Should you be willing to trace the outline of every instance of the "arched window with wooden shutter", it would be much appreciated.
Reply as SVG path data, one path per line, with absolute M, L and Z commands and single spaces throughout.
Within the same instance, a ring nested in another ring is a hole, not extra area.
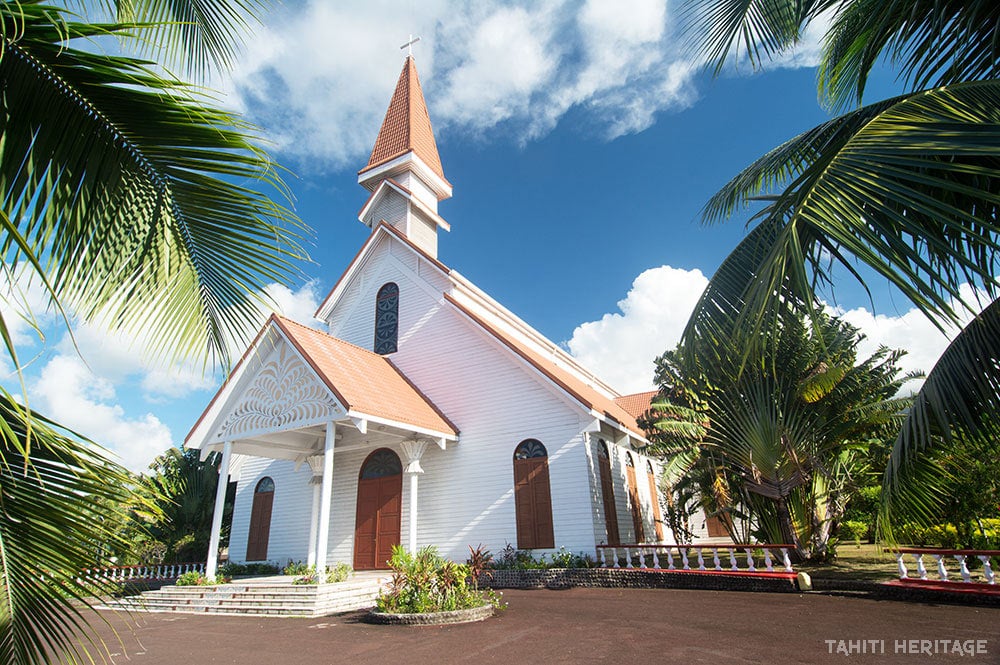
M 642 543 L 645 539 L 641 509 L 638 492 L 636 475 L 633 456 L 630 452 L 626 452 L 626 472 L 628 487 L 628 494 L 633 524 L 636 543 Z
M 599 439 L 597 448 L 598 464 L 602 501 L 604 512 L 608 545 L 620 545 L 620 539 L 612 478 L 610 455 L 607 444 L 603 439 Z
M 516 517 L 517 545 L 518 549 L 554 548 L 554 540 L 551 499 L 547 451 L 540 441 L 533 439 L 525 439 L 515 449 L 513 463 Z
M 390 282 L 383 285 L 378 291 L 376 300 L 374 344 L 373 348 L 374 352 L 383 355 L 393 353 L 397 351 L 399 321 L 398 313 L 399 305 L 399 288 L 397 284 Z
M 663 534 L 662 515 L 658 497 L 656 475 L 651 463 L 647 459 L 647 475 L 653 512 L 654 525 L 657 542 L 662 542 L 664 537 Z
M 267 555 L 271 517 L 275 487 L 273 479 L 265 476 L 257 484 L 254 491 L 251 513 L 246 556 L 246 561 L 263 561 L 267 559 Z

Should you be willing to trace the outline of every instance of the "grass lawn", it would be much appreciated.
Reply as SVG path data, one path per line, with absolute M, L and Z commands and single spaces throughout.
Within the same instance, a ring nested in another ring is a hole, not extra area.
M 837 551 L 837 559 L 832 563 L 810 563 L 797 565 L 796 569 L 806 572 L 815 579 L 838 579 L 880 582 L 889 581 L 898 577 L 895 557 L 891 554 L 883 552 L 883 546 L 871 544 L 863 544 L 859 546 L 852 542 L 839 544 Z

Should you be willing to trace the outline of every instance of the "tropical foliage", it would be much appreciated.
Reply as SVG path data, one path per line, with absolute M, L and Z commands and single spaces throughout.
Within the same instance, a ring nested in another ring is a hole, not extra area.
M 119 562 L 142 563 L 162 562 L 175 563 L 204 560 L 209 544 L 221 455 L 211 453 L 203 462 L 200 458 L 199 451 L 171 448 L 152 462 L 147 472 L 138 476 L 133 485 L 134 491 L 128 510 L 128 520 L 123 530 L 128 546 L 126 550 L 117 553 Z M 233 487 L 228 491 L 224 508 L 220 546 L 225 547 L 228 542 L 235 492 Z
M 768 354 L 745 358 L 746 340 L 735 327 L 723 345 L 713 340 L 712 353 L 688 359 L 684 345 L 658 359 L 659 396 L 652 406 L 652 452 L 668 457 L 667 474 L 679 480 L 680 492 L 670 492 L 674 504 L 689 504 L 693 486 L 707 514 L 718 516 L 737 542 L 747 542 L 750 535 L 765 542 L 794 544 L 799 558 L 826 558 L 831 536 L 851 497 L 870 473 L 868 450 L 871 443 L 895 434 L 910 400 L 896 397 L 905 378 L 896 364 L 903 353 L 882 348 L 868 358 L 858 358 L 857 347 L 862 338 L 855 327 L 825 314 L 813 325 L 789 310 L 762 346 Z
M 292 581 L 292 585 L 310 585 L 339 583 L 347 580 L 353 572 L 352 567 L 344 562 L 339 562 L 332 566 L 327 566 L 325 574 L 320 574 L 312 565 L 299 564 L 288 564 L 281 574 L 298 576 Z
M 479 591 L 477 580 L 471 576 L 470 566 L 441 558 L 433 546 L 427 546 L 414 553 L 407 552 L 403 547 L 396 545 L 389 563 L 393 573 L 388 585 L 378 593 L 376 608 L 379 612 L 401 614 L 450 611 L 478 607 L 489 604 L 500 606 L 499 599 L 489 590 Z
M 74 12 L 36 0 L 0 3 L 0 230 L 4 276 L 14 290 L 0 313 L 0 337 L 14 368 L 22 370 L 10 316 L 21 316 L 42 335 L 24 292 L 29 285 L 43 290 L 51 311 L 138 336 L 163 360 L 193 357 L 205 362 L 226 361 L 232 341 L 246 336 L 257 319 L 261 289 L 270 281 L 287 282 L 302 255 L 300 223 L 287 208 L 272 201 L 268 193 L 286 194 L 277 169 L 260 148 L 253 130 L 231 113 L 219 110 L 200 90 L 143 57 L 143 53 L 199 77 L 233 59 L 243 28 L 261 6 L 254 0 L 151 0 L 144 2 L 73 3 Z M 85 660 L 87 639 L 70 639 L 85 623 L 78 607 L 70 602 L 101 590 L 77 581 L 78 569 L 96 564 L 94 552 L 111 552 L 128 473 L 105 459 L 102 452 L 29 408 L 25 399 L 0 388 L 0 641 L 0 663 L 37 663 L 62 656 Z M 97 12 L 114 18 L 85 19 L 78 12 Z
M 732 61 L 748 61 L 755 68 L 798 44 L 808 24 L 827 23 L 819 74 L 820 95 L 833 108 L 847 112 L 780 145 L 743 170 L 708 202 L 704 215 L 709 222 L 718 222 L 762 197 L 770 204 L 754 217 L 755 229 L 727 260 L 732 269 L 714 276 L 683 336 L 684 357 L 693 358 L 712 345 L 726 328 L 717 322 L 739 311 L 739 326 L 761 333 L 774 326 L 789 303 L 819 322 L 818 289 L 832 286 L 836 274 L 845 273 L 866 284 L 859 262 L 889 282 L 942 328 L 971 319 L 929 375 L 894 446 L 884 479 L 884 527 L 892 513 L 929 520 L 941 511 L 948 479 L 942 476 L 934 455 L 967 438 L 997 441 L 1000 406 L 1000 324 L 995 303 L 978 312 L 997 297 L 998 207 L 1000 196 L 1000 5 L 986 0 L 688 0 L 687 29 L 695 46 L 719 71 Z M 905 94 L 861 106 L 869 77 L 879 62 L 897 69 Z M 975 297 L 962 296 L 966 282 L 974 287 Z M 765 336 L 749 335 L 756 345 Z
M 0 663 L 31 664 L 45 662 L 45 643 L 66 653 L 67 657 L 85 661 L 86 647 L 69 637 L 80 614 L 77 602 L 114 591 L 113 583 L 96 579 L 80 581 L 80 570 L 105 563 L 94 555 L 101 545 L 116 542 L 118 512 L 114 506 L 127 498 L 129 472 L 107 461 L 101 451 L 35 413 L 26 414 L 23 406 L 10 414 L 8 406 L 0 404 L 3 446 L 0 450 L 0 589 Z M 32 449 L 30 458 L 25 454 L 26 420 L 31 424 Z M 94 496 L 107 499 L 101 502 L 92 501 Z

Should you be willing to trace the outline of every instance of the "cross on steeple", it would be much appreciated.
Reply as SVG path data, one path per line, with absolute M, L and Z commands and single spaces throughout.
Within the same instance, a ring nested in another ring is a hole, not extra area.
M 415 38 L 410 34 L 408 42 L 400 46 L 400 50 L 406 48 L 408 57 L 412 56 L 412 45 L 421 40 L 419 36 Z

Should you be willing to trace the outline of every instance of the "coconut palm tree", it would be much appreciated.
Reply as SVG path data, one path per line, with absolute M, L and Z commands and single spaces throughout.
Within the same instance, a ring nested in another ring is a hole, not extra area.
M 232 338 L 244 337 L 257 318 L 261 289 L 270 281 L 287 282 L 304 256 L 299 242 L 305 229 L 287 207 L 273 201 L 269 194 L 287 195 L 278 170 L 259 146 L 254 130 L 236 116 L 216 107 L 198 88 L 169 74 L 162 64 L 200 78 L 233 60 L 243 29 L 261 7 L 255 0 L 158 0 L 72 3 L 74 11 L 34 0 L 0 3 L 0 232 L 5 278 L 19 288 L 28 282 L 41 287 L 54 311 L 119 331 L 143 334 L 152 353 L 167 360 L 189 358 L 226 363 Z M 53 659 L 87 660 L 96 643 L 77 601 L 110 590 L 100 582 L 79 581 L 79 569 L 100 564 L 100 545 L 115 537 L 116 505 L 126 498 L 130 475 L 95 447 L 31 409 L 24 398 L 0 389 L 0 663 L 38 663 Z M 22 369 L 8 317 L 12 308 L 38 329 L 34 314 L 14 293 L 0 316 L 0 337 L 15 368 Z M 85 19 L 77 12 L 100 11 L 108 18 Z
M 1000 321 L 991 302 L 996 299 L 1000 191 L 1000 5 L 991 0 L 689 0 L 686 17 L 688 33 L 696 47 L 719 72 L 732 61 L 747 61 L 756 68 L 798 43 L 806 26 L 819 20 L 827 24 L 819 73 L 819 91 L 831 108 L 846 112 L 774 148 L 737 175 L 707 203 L 703 217 L 714 224 L 762 197 L 770 204 L 752 220 L 758 225 L 727 259 L 730 269 L 716 274 L 687 326 L 682 343 L 692 354 L 725 330 L 716 320 L 738 310 L 740 325 L 759 333 L 775 325 L 789 303 L 818 321 L 817 288 L 832 286 L 835 270 L 843 270 L 868 288 L 859 262 L 886 280 L 943 329 L 974 317 L 927 377 L 912 413 L 895 444 L 884 479 L 885 526 L 893 509 L 926 518 L 932 514 L 944 488 L 927 455 L 958 437 L 997 432 L 1000 401 Z M 907 93 L 861 106 L 868 78 L 879 61 L 896 68 Z M 965 282 L 975 286 L 977 297 L 962 296 Z

